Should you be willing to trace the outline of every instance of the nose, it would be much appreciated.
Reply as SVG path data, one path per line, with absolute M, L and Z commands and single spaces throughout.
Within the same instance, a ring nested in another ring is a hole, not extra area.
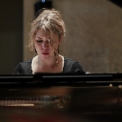
M 47 41 L 46 41 L 42 43 L 42 47 L 43 49 L 47 49 L 49 45 Z

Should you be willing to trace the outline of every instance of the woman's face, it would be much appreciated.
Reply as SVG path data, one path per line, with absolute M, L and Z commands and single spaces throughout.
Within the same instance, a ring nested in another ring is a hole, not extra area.
M 55 44 L 51 44 L 50 41 L 50 37 L 45 35 L 43 31 L 40 29 L 36 32 L 34 40 L 34 45 L 38 55 L 42 58 L 45 59 L 49 58 L 54 57 L 54 50 L 57 50 L 59 45 L 59 41 L 60 43 L 58 35 L 54 34 L 53 37 L 53 43 Z

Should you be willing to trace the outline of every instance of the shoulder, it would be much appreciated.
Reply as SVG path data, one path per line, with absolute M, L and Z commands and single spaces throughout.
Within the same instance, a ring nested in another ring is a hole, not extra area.
M 64 57 L 64 64 L 65 66 L 69 66 L 80 65 L 79 62 L 74 60 L 70 58 Z
M 79 62 L 74 60 L 70 58 L 64 57 L 64 72 L 80 72 L 84 73 L 83 69 Z
M 29 60 L 24 62 L 20 62 L 16 67 L 15 66 L 14 73 L 21 74 L 19 73 L 24 74 L 22 73 L 26 74 L 31 73 L 31 67 L 32 59 Z
M 67 63 L 75 63 L 76 61 L 70 58 L 64 57 L 64 62 Z
M 32 62 L 32 59 L 29 60 L 24 62 L 21 62 L 17 65 L 22 66 L 30 66 Z

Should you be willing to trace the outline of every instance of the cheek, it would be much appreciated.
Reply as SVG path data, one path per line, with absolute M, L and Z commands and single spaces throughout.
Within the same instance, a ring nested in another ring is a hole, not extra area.
M 51 46 L 50 45 L 49 50 L 50 52 L 54 53 L 55 49 Z
M 41 45 L 37 45 L 36 42 L 34 45 L 35 49 L 37 52 L 38 53 L 41 49 Z
M 57 41 L 57 43 L 55 42 L 52 46 L 52 47 L 54 50 L 58 50 L 59 45 Z

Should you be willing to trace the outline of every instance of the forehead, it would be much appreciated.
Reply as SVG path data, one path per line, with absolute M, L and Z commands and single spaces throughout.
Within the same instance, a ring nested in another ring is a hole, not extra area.
M 42 29 L 38 29 L 35 34 L 35 37 L 45 37 L 49 38 L 49 34 L 46 34 Z
M 55 38 L 56 40 L 59 39 L 57 34 L 56 34 L 52 32 L 51 34 L 45 32 L 41 29 L 38 29 L 35 34 L 35 37 L 38 38 L 52 39 L 54 40 Z

